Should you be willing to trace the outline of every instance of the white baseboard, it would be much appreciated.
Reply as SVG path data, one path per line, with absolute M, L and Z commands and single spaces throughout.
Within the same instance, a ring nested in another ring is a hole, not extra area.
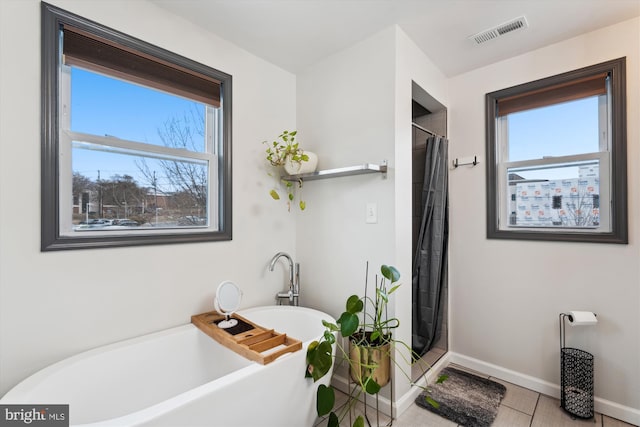
M 393 408 L 393 418 L 395 419 L 412 405 L 415 399 L 423 390 L 419 387 L 413 386 L 405 394 L 395 399 L 395 404 Z M 425 376 L 418 381 L 418 386 L 426 386 L 427 383 L 431 383 L 435 381 L 439 372 L 449 364 L 449 352 L 440 358 L 429 370 Z M 341 375 L 334 375 L 332 378 L 332 386 L 341 391 L 347 394 L 348 386 L 348 379 Z M 381 395 L 379 397 L 379 408 L 384 414 L 389 415 L 391 411 L 390 399 Z M 370 406 L 372 403 L 373 398 L 367 401 Z
M 410 407 L 418 396 L 423 390 L 421 387 L 425 387 L 429 384 L 433 384 L 437 379 L 441 370 L 447 366 L 450 362 L 450 353 L 447 352 L 434 364 L 431 367 L 427 372 L 417 383 L 418 387 L 411 387 L 408 392 L 396 399 L 394 418 L 396 418 Z
M 560 395 L 560 385 L 553 383 L 477 359 L 453 352 L 448 352 L 439 359 L 418 383 L 419 387 L 434 383 L 441 370 L 449 364 L 453 363 L 522 387 L 559 399 Z M 634 425 L 640 426 L 640 409 L 625 406 L 599 397 L 594 397 L 594 411 L 613 418 L 621 420 Z M 416 398 L 423 390 L 418 387 L 412 387 L 403 395 L 395 398 L 394 418 L 396 418 L 411 406 Z M 334 375 L 332 382 L 333 386 L 345 393 L 348 388 L 348 380 L 341 376 Z M 379 400 L 380 410 L 387 415 L 391 412 L 391 404 L 388 398 L 380 396 Z
M 449 362 L 458 364 L 466 368 L 474 370 L 482 373 L 558 399 L 560 398 L 560 385 L 548 382 L 539 378 L 534 377 L 470 357 L 456 353 L 449 352 Z M 625 406 L 599 397 L 594 397 L 594 408 L 596 412 L 636 425 L 640 425 L 640 409 Z
M 331 382 L 332 386 L 346 394 L 349 394 L 349 383 L 348 379 L 341 375 L 334 375 Z M 379 394 L 378 399 L 379 408 L 382 413 L 388 416 L 390 413 L 390 399 Z M 371 406 L 375 405 L 375 397 L 369 397 L 367 400 L 367 405 Z M 355 382 L 350 385 L 352 389 L 356 387 Z M 358 399 L 362 402 L 362 398 Z M 365 395 L 363 394 L 361 397 Z

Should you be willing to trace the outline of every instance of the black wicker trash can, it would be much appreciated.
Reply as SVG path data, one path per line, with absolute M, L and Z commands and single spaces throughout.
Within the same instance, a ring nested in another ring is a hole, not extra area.
M 561 348 L 561 407 L 570 414 L 580 418 L 588 419 L 594 417 L 594 359 L 592 354 L 578 349 L 577 348 Z

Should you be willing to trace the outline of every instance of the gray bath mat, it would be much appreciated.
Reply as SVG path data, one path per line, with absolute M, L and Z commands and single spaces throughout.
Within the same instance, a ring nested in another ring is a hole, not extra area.
M 442 383 L 433 385 L 429 391 L 429 396 L 439 404 L 439 408 L 435 408 L 425 401 L 424 391 L 416 398 L 416 402 L 419 406 L 448 419 L 460 425 L 470 427 L 487 427 L 492 424 L 497 414 L 499 405 L 506 391 L 506 387 L 494 381 L 476 376 L 467 372 L 448 367 L 442 370 L 441 375 L 448 375 L 447 380 Z

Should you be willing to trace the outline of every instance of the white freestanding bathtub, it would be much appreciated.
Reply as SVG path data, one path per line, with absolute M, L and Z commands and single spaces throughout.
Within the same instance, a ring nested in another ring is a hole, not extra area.
M 318 383 L 304 377 L 306 365 L 306 350 L 310 342 L 320 337 L 325 332 L 321 320 L 336 321 L 326 314 L 309 308 L 285 306 L 269 306 L 241 310 L 239 314 L 254 322 L 303 341 L 303 350 L 286 354 L 269 364 L 263 365 L 250 361 L 219 344 L 194 326 L 189 324 L 91 350 L 53 364 L 21 382 L 1 399 L 0 403 L 45 404 L 69 404 L 71 426 L 154 426 L 186 427 L 193 426 L 299 427 L 312 426 L 316 418 L 315 393 Z M 331 375 L 323 377 L 326 385 Z

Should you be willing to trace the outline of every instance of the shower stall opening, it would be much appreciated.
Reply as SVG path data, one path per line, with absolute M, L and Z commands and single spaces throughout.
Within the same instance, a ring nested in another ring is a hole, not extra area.
M 447 108 L 413 82 L 412 117 L 413 138 L 412 153 L 413 256 L 412 325 L 412 348 L 421 358 L 422 362 L 414 363 L 412 371 L 412 380 L 418 380 L 425 372 L 425 367 L 432 366 L 448 351 L 448 289 L 447 266 L 448 223 L 447 148 Z

